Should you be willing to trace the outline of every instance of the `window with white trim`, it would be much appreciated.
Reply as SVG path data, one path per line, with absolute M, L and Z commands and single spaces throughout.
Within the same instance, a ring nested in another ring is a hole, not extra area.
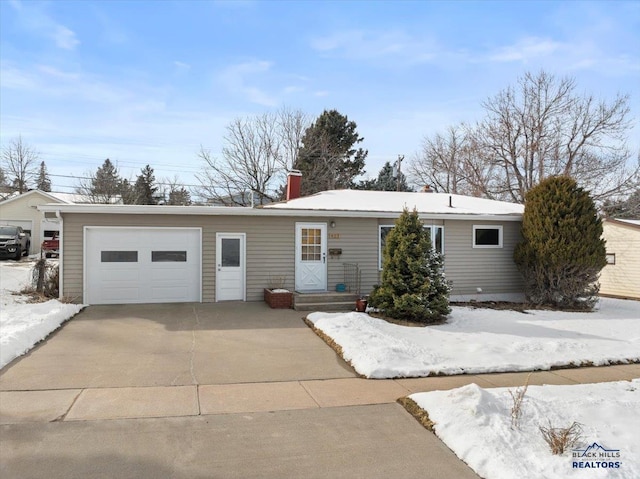
M 502 225 L 473 225 L 473 235 L 472 244 L 473 248 L 503 248 L 503 229 Z
M 432 244 L 432 248 L 436 251 L 442 254 L 444 253 L 444 226 L 440 225 L 424 225 L 424 227 L 427 231 Z M 386 238 L 388 234 L 395 226 L 393 225 L 379 225 L 379 270 L 382 270 L 384 247 L 386 243 Z

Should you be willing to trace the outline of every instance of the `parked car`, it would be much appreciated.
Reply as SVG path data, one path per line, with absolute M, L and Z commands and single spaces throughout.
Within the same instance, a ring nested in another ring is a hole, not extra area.
M 0 226 L 0 256 L 10 257 L 16 260 L 20 260 L 21 256 L 29 256 L 30 244 L 31 240 L 29 234 L 24 231 L 22 227 L 16 226 Z
M 55 232 L 50 240 L 44 240 L 42 244 L 41 249 L 45 255 L 46 258 L 50 258 L 53 256 L 59 256 L 59 240 L 58 236 Z

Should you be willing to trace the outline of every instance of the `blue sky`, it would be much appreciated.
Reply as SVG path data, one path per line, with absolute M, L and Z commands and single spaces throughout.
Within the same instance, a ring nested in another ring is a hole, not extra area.
M 123 176 L 135 177 L 146 163 L 154 167 L 157 178 L 178 176 L 185 184 L 196 183 L 192 175 L 203 166 L 196 154 L 202 144 L 216 155 L 222 150 L 225 127 L 232 119 L 287 107 L 302 110 L 313 116 L 334 108 L 354 120 L 369 152 L 366 171 L 375 176 L 385 161 L 394 161 L 398 154 L 413 157 L 424 138 L 461 121 L 473 122 L 482 118 L 481 102 L 514 82 L 527 71 L 545 70 L 556 75 L 575 77 L 579 90 L 610 100 L 619 92 L 630 94 L 635 127 L 629 142 L 636 152 L 640 146 L 640 1 L 577 2 L 422 2 L 200 1 L 196 2 L 62 1 L 47 2 L 0 0 L 0 132 L 3 144 L 19 134 L 38 151 L 53 175 L 79 175 L 96 169 L 107 157 L 117 163 Z M 54 191 L 72 191 L 76 180 L 53 176 Z

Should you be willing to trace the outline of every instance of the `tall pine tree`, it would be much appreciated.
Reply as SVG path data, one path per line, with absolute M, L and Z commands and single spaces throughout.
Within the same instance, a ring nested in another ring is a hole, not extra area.
M 141 174 L 138 176 L 134 186 L 134 190 L 135 204 L 144 205 L 154 205 L 158 202 L 155 196 L 158 188 L 155 184 L 154 170 L 148 164 L 141 170 Z
M 41 162 L 37 181 L 37 189 L 46 192 L 51 192 L 51 181 L 48 174 L 46 166 L 44 161 Z
M 380 285 L 375 288 L 368 299 L 371 305 L 382 310 L 387 317 L 410 320 L 427 323 L 438 321 L 450 313 L 449 300 L 450 289 L 445 279 L 443 271 L 443 257 L 433 249 L 428 232 L 424 229 L 416 210 L 409 212 L 406 208 L 387 236 L 383 254 L 383 271 Z
M 355 122 L 350 120 L 336 110 L 325 110 L 305 132 L 301 141 L 303 146 L 299 150 L 295 168 L 303 173 L 301 188 L 302 195 L 308 195 L 325 190 L 354 187 L 354 178 L 364 173 L 365 158 L 369 152 L 354 146 L 364 140 L 356 131 L 357 126 Z
M 598 275 L 606 263 L 605 243 L 602 237 L 603 228 L 594 203 L 588 192 L 579 187 L 574 179 L 562 176 L 548 178 L 527 192 L 522 223 L 522 242 L 518 244 L 514 252 L 514 259 L 524 278 L 527 299 L 534 304 L 573 309 L 591 309 L 597 300 L 598 289 Z
M 117 169 L 109 159 L 106 159 L 102 166 L 97 169 L 94 175 L 92 172 L 86 182 L 81 182 L 80 186 L 76 189 L 77 193 L 87 196 L 90 202 L 95 203 L 109 204 L 112 203 L 121 197 L 122 180 L 120 177 Z

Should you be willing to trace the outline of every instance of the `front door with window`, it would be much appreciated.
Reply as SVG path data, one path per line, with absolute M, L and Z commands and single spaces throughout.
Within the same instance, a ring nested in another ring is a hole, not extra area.
M 326 247 L 327 227 L 326 223 L 296 223 L 296 239 L 295 243 L 296 247 L 295 260 L 295 289 L 298 291 L 327 291 L 327 268 Z
M 216 301 L 241 300 L 245 300 L 245 233 L 216 233 Z

